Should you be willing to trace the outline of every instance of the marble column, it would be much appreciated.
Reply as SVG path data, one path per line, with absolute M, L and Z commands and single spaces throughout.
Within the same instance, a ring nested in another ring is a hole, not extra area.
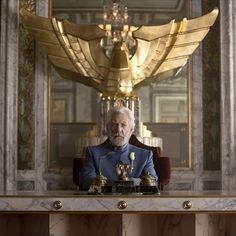
M 220 12 L 221 28 L 221 85 L 221 151 L 221 158 L 222 180 L 222 189 L 225 190 L 231 191 L 236 189 L 236 179 L 235 181 L 236 173 L 236 135 L 235 137 L 236 129 L 236 96 L 235 92 L 236 86 L 236 31 L 236 19 L 234 15 L 236 8 L 236 2 L 233 0 L 229 0 L 227 1 L 220 1 L 220 6 L 221 14 Z
M 191 160 L 192 168 L 194 172 L 194 179 L 192 188 L 195 190 L 202 190 L 202 185 L 203 185 L 202 181 L 200 177 L 203 171 L 203 129 L 202 118 L 203 114 L 202 101 L 202 86 L 202 73 L 203 69 L 202 60 L 202 43 L 193 55 L 190 63 L 192 63 L 192 76 L 190 79 L 190 95 L 189 97 L 191 110 L 190 111 L 191 133 L 190 148 L 191 152 L 189 153 Z M 192 0 L 191 3 L 191 9 L 192 17 L 196 17 L 202 14 L 201 11 L 202 7 L 200 1 Z
M 35 160 L 35 173 L 37 177 L 35 179 L 35 190 L 46 190 L 47 188 L 46 183 L 43 176 L 47 168 L 48 158 L 48 126 L 48 106 L 49 102 L 48 93 L 48 85 L 49 87 L 48 78 L 48 70 L 49 70 L 48 66 L 49 62 L 48 63 L 47 57 L 37 45 L 36 48 L 36 56 L 35 61 L 37 62 L 35 66 L 35 118 L 34 122 L 35 126 L 35 152 L 34 156 Z M 49 11 L 49 0 L 43 1 L 36 1 L 36 6 L 37 14 L 44 17 L 48 17 Z
M 46 168 L 45 166 L 47 162 L 47 107 L 48 101 L 47 97 L 48 93 L 47 86 L 48 86 L 47 63 L 46 56 L 42 54 L 40 50 L 36 46 L 36 58 L 37 62 L 35 70 L 35 110 L 34 121 L 33 142 L 35 145 L 34 153 L 32 153 L 34 160 L 34 165 L 33 170 L 26 171 L 24 170 L 17 170 L 18 150 L 18 99 L 19 49 L 19 5 L 20 1 L 12 0 L 1 0 L 1 42 L 0 46 L 1 60 L 0 95 L 0 190 L 16 190 L 19 183 L 32 183 L 37 190 L 45 190 L 46 186 L 42 176 Z M 47 16 L 48 14 L 48 1 L 36 1 L 36 10 L 38 15 Z
M 1 132 L 0 139 L 0 174 L 1 176 L 0 189 L 9 190 L 15 189 L 16 182 L 15 180 L 16 176 L 17 144 L 17 105 L 16 107 L 18 96 L 18 24 L 18 17 L 19 1 L 13 0 L 2 0 L 1 3 L 1 58 L 0 97 L 1 110 L 0 111 L 0 128 Z
M 202 119 L 203 115 L 202 102 L 202 63 L 202 46 L 200 45 L 198 49 L 193 54 L 189 61 L 189 66 L 191 74 L 189 82 L 189 106 L 190 110 L 189 119 L 190 124 L 189 125 L 190 132 L 189 133 L 189 146 L 190 150 L 189 154 L 190 162 L 190 168 L 183 170 L 180 169 L 176 170 L 172 170 L 172 176 L 171 183 L 168 188 L 172 190 L 176 189 L 181 190 L 181 188 L 188 190 L 202 190 L 203 186 L 203 182 L 201 178 L 203 171 L 203 128 Z M 195 18 L 202 15 L 202 8 L 201 3 L 197 0 L 190 0 L 190 18 Z

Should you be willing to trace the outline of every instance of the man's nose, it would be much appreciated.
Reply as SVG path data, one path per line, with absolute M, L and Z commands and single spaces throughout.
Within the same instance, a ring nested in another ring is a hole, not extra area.
M 115 129 L 117 132 L 123 131 L 122 130 L 122 126 L 118 124 L 116 124 Z

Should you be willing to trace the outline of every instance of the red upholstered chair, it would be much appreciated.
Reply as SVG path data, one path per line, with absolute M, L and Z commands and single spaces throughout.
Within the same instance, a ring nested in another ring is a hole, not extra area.
M 129 143 L 141 148 L 145 149 L 150 150 L 153 152 L 153 160 L 155 169 L 158 176 L 158 186 L 159 190 L 163 190 L 165 185 L 169 183 L 171 176 L 171 165 L 170 158 L 168 157 L 161 157 L 161 152 L 160 147 L 149 146 L 144 144 L 139 141 L 135 135 L 132 135 L 130 139 Z M 79 173 L 83 166 L 85 158 L 83 157 L 75 157 L 73 163 L 73 180 L 74 184 L 78 186 L 79 184 Z M 86 146 L 84 149 L 84 153 L 85 155 Z M 108 138 L 107 140 L 103 143 L 108 142 Z

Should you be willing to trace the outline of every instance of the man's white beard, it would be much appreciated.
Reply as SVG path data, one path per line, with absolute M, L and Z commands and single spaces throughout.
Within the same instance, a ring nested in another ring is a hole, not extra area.
M 128 143 L 129 141 L 130 136 L 126 137 L 121 136 L 117 136 L 111 135 L 109 138 L 112 144 L 118 147 L 120 147 Z

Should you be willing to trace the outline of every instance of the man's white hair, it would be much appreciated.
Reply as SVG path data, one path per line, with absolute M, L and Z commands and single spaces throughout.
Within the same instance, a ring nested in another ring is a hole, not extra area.
M 113 115 L 116 114 L 123 113 L 121 114 L 126 114 L 130 122 L 130 127 L 131 125 L 132 130 L 134 130 L 135 124 L 135 120 L 134 115 L 132 111 L 126 107 L 120 107 L 117 106 L 113 107 L 108 111 L 107 116 L 107 125 L 111 123 Z

